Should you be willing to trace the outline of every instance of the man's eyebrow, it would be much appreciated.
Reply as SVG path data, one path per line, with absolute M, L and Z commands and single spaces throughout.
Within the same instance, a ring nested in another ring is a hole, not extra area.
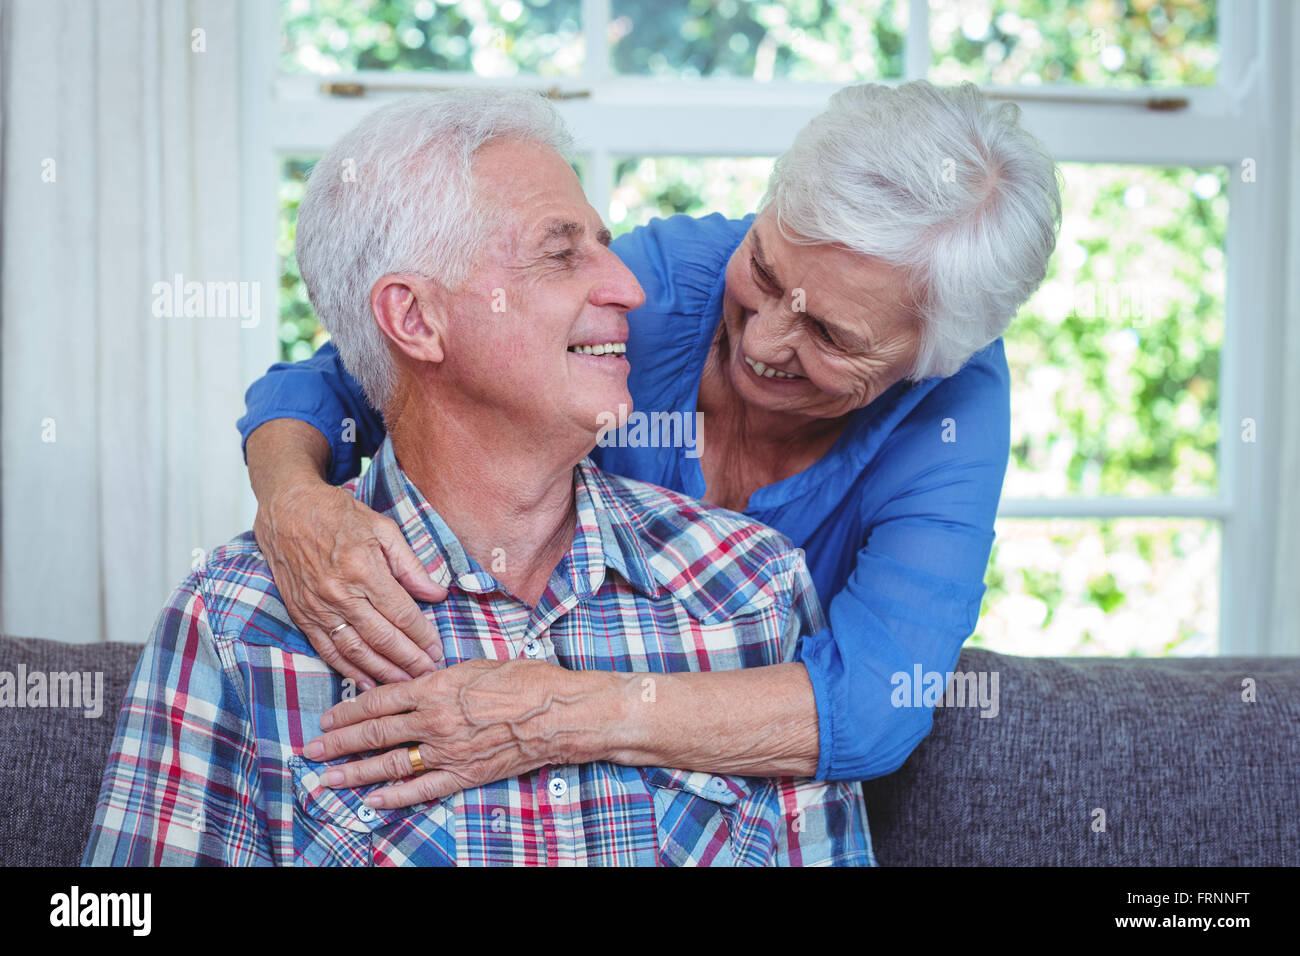
M 585 234 L 587 228 L 582 224 L 573 220 L 552 220 L 542 226 L 542 243 L 559 238 L 578 238 Z M 607 228 L 601 227 L 595 234 L 595 238 L 602 245 L 608 247 L 612 241 L 612 234 Z
M 571 220 L 553 220 L 544 224 L 542 231 L 544 241 L 559 238 L 568 238 L 582 235 L 586 230 L 581 223 Z
M 870 344 L 859 334 L 835 322 L 823 318 L 805 310 L 803 314 L 809 319 L 822 325 L 839 336 L 840 340 L 863 352 L 870 350 Z M 754 248 L 754 257 L 762 273 L 769 279 L 785 294 L 782 284 L 766 261 L 763 253 L 761 241 L 756 232 L 751 232 Z

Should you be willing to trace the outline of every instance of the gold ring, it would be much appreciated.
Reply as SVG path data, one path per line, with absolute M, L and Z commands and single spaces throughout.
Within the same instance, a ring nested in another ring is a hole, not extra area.
M 418 745 L 413 745 L 408 748 L 408 758 L 411 764 L 413 773 L 420 774 L 425 773 L 427 769 L 423 763 L 420 753 Z
M 344 629 L 352 625 L 348 624 L 350 623 L 345 622 L 333 628 L 332 630 L 328 632 L 328 636 L 332 638 L 335 634 Z

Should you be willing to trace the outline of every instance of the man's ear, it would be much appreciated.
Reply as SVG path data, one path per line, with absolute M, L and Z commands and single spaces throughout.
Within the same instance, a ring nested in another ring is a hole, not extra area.
M 402 352 L 419 361 L 436 363 L 443 361 L 446 330 L 445 311 L 443 291 L 438 284 L 424 277 L 410 274 L 390 274 L 380 278 L 371 289 L 370 300 L 372 312 L 382 333 Z

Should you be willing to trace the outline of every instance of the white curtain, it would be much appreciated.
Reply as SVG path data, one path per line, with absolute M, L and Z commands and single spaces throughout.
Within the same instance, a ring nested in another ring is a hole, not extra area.
M 0 465 L 2 469 L 0 632 L 81 642 L 144 640 L 169 591 L 184 577 L 196 556 L 242 530 L 241 504 L 246 484 L 233 424 L 242 409 L 240 347 L 246 321 L 236 317 L 156 317 L 156 282 L 240 282 L 238 3 L 173 0 L 2 0 L 3 234 Z M 261 322 L 274 321 L 275 289 L 261 290 Z

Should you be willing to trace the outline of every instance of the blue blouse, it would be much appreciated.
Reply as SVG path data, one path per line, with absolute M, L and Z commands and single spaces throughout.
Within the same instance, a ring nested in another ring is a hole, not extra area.
M 801 639 L 796 653 L 812 682 L 819 721 L 820 755 L 815 780 L 864 780 L 896 771 L 931 728 L 933 710 L 896 691 L 904 675 L 950 672 L 979 615 L 998 502 L 1009 454 L 1009 377 L 1001 339 L 977 353 L 955 376 L 913 384 L 901 381 L 856 413 L 835 445 L 814 466 L 752 494 L 745 514 L 778 530 L 804 551 L 830 626 Z M 754 217 L 734 221 L 718 215 L 657 219 L 614 240 L 613 247 L 647 292 L 645 305 L 629 315 L 629 389 L 637 411 L 695 413 L 701 372 L 721 314 L 725 267 Z M 383 438 L 383 424 L 328 343 L 307 361 L 276 364 L 246 392 L 247 411 L 237 424 L 245 440 L 259 425 L 276 418 L 294 418 L 313 424 L 332 444 L 331 482 L 352 478 Z M 705 487 L 697 450 L 680 441 L 678 447 L 628 446 L 614 436 L 591 456 L 603 469 L 703 498 Z M 341 426 L 346 418 L 355 420 L 355 441 Z

